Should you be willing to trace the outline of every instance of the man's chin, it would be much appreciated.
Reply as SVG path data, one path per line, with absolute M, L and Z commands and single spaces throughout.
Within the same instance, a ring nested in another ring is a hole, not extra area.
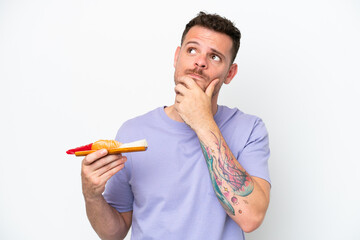
M 205 81 L 204 79 L 200 79 L 195 77 L 187 76 L 188 77 L 192 79 L 199 87 L 200 88 L 201 88 L 203 92 L 205 92 L 208 85 L 205 85 L 207 84 L 203 81 Z M 175 85 L 179 83 L 175 80 L 177 78 L 175 77 L 174 79 Z
M 202 91 L 205 92 L 206 90 L 206 86 L 203 86 L 199 84 L 197 84 Z

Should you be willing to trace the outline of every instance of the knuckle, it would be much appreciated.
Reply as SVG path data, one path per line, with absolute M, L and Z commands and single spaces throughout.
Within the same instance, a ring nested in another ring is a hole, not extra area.
M 88 157 L 87 155 L 84 159 L 83 157 L 82 164 L 83 165 L 89 164 L 88 163 Z
M 96 186 L 96 187 L 101 185 L 101 181 L 97 178 L 93 178 L 92 181 L 92 185 Z

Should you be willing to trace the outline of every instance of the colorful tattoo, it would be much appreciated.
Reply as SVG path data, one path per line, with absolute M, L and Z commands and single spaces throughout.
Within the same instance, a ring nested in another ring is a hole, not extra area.
M 201 142 L 200 142 L 202 150 L 206 160 L 209 170 L 212 183 L 216 194 L 221 203 L 226 211 L 231 214 L 236 215 L 232 205 L 237 205 L 240 202 L 236 196 L 245 197 L 252 193 L 254 186 L 253 182 L 250 176 L 240 165 L 232 156 L 229 149 L 226 144 L 221 142 L 221 139 L 218 139 L 214 133 L 211 133 L 215 136 L 217 148 L 216 152 L 211 148 L 206 146 Z M 229 190 L 222 186 L 222 181 L 226 182 L 231 189 L 234 195 L 231 199 L 232 204 L 230 202 L 229 194 Z M 222 188 L 222 192 L 220 188 Z
M 236 205 L 238 204 L 238 200 L 234 195 L 231 199 L 232 203 Z
M 201 145 L 206 161 L 210 174 L 211 179 L 214 190 L 216 195 L 224 209 L 230 214 L 235 215 L 235 213 L 234 209 L 231 205 L 230 203 L 222 193 L 220 189 L 216 179 L 218 177 L 214 174 L 213 165 L 213 161 L 214 161 L 213 157 L 209 152 L 209 148 L 205 148 L 205 147 L 201 142 Z

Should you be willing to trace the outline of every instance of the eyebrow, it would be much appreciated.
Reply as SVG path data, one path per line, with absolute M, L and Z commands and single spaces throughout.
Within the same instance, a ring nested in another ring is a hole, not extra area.
M 212 52 L 213 52 L 218 55 L 220 55 L 221 58 L 226 59 L 225 55 L 220 52 L 217 50 L 213 48 L 210 48 Z M 201 45 L 196 41 L 190 41 L 186 43 L 185 46 L 189 44 Z

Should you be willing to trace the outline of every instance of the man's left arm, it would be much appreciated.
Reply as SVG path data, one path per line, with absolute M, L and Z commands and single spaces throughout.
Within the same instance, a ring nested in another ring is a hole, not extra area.
M 259 227 L 263 220 L 269 203 L 270 193 L 270 184 L 265 180 L 254 176 L 250 176 L 233 155 L 223 137 L 215 122 L 214 124 L 208 125 L 202 129 L 196 132 L 199 138 L 202 150 L 204 154 L 212 183 L 216 196 L 227 213 L 245 232 L 250 232 Z
M 222 135 L 213 117 L 211 102 L 213 92 L 218 81 L 216 80 L 210 83 L 204 93 L 192 79 L 185 77 L 178 80 L 180 81 L 175 88 L 176 94 L 175 108 L 181 117 L 195 132 L 199 139 L 209 171 L 214 190 L 217 197 L 229 216 L 246 232 L 250 232 L 259 227 L 264 218 L 269 203 L 270 195 L 270 184 L 265 180 L 254 176 L 250 176 L 233 155 Z

